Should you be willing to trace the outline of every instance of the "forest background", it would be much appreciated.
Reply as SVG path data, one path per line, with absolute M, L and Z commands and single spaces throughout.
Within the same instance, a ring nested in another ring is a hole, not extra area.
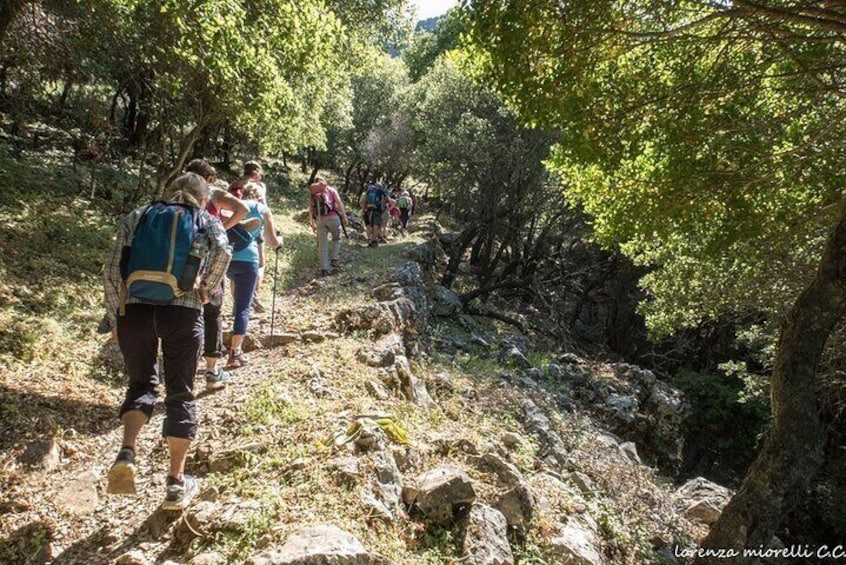
M 117 214 L 151 198 L 194 156 L 204 156 L 226 171 L 247 156 L 274 156 L 285 166 L 337 171 L 343 195 L 352 200 L 375 179 L 414 190 L 430 208 L 458 225 L 441 283 L 458 291 L 466 310 L 478 311 L 494 300 L 508 300 L 518 312 L 499 317 L 601 355 L 615 356 L 654 370 L 683 388 L 694 405 L 686 458 L 676 476 L 698 473 L 742 486 L 705 543 L 713 548 L 766 544 L 774 533 L 821 540 L 843 531 L 844 490 L 842 313 L 846 302 L 846 228 L 842 212 L 844 91 L 842 83 L 846 10 L 840 2 L 629 3 L 625 2 L 479 1 L 413 29 L 407 5 L 400 0 L 352 1 L 197 0 L 52 2 L 15 0 L 3 3 L 0 13 L 0 100 L 10 161 L 47 142 L 57 127 L 68 134 L 74 166 L 86 175 L 89 196 Z M 11 324 L 1 334 L 4 351 L 25 352 L 27 330 Z M 0 270 L 7 281 L 22 276 L 16 257 L 2 257 Z

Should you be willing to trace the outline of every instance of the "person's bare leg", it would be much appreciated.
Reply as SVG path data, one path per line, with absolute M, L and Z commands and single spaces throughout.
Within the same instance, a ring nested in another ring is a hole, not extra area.
M 146 414 L 139 410 L 129 410 L 122 415 L 121 419 L 124 427 L 123 432 L 123 447 L 129 447 L 135 450 L 137 438 L 142 428 L 148 422 Z
M 190 446 L 191 440 L 183 438 L 179 438 L 167 435 L 166 440 L 170 456 L 169 476 L 181 481 L 183 477 L 188 450 Z
M 129 410 L 122 415 L 123 431 L 122 445 L 117 459 L 109 470 L 107 492 L 111 494 L 137 494 L 134 481 L 135 473 L 134 457 L 135 455 L 137 438 L 141 430 L 148 420 L 146 414 L 139 410 Z M 127 447 L 132 452 L 127 453 Z
M 237 351 L 241 350 L 242 344 L 245 338 L 245 335 L 241 335 L 233 334 L 231 338 L 231 344 L 230 351 Z

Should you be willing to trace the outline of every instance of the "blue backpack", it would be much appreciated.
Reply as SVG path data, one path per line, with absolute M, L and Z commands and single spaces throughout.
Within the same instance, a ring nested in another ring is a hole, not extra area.
M 128 296 L 155 304 L 167 304 L 192 289 L 207 249 L 204 224 L 199 210 L 188 205 L 158 201 L 148 206 L 137 223 L 129 245 L 123 248 L 121 263 L 121 274 L 126 286 Z
M 384 195 L 382 190 L 379 186 L 375 185 L 370 185 L 367 190 L 366 197 L 366 201 L 368 209 L 381 210 L 383 197 Z

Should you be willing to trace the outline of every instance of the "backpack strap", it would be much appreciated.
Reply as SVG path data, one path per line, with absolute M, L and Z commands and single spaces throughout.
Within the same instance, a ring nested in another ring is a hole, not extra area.
M 119 303 L 118 316 L 125 316 L 126 299 L 128 295 L 127 276 L 126 272 L 130 254 L 135 235 L 139 225 L 143 222 L 150 209 L 159 201 L 155 201 L 145 207 L 140 217 L 133 227 L 128 243 L 121 251 L 121 256 L 119 269 L 121 274 L 121 282 L 119 292 Z

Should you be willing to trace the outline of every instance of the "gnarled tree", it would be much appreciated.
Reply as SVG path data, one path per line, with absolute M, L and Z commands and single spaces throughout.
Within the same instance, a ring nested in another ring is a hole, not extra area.
M 744 548 L 768 544 L 792 495 L 804 487 L 823 461 L 824 429 L 819 415 L 820 386 L 817 368 L 825 342 L 846 307 L 846 221 L 842 207 L 846 129 L 839 127 L 846 113 L 846 90 L 842 87 L 846 62 L 846 6 L 841 2 L 732 1 L 638 2 L 603 0 L 554 1 L 473 0 L 468 12 L 472 33 L 489 76 L 505 96 L 527 118 L 561 130 L 563 137 L 550 166 L 566 179 L 572 195 L 593 218 L 598 239 L 607 244 L 615 242 L 638 263 L 652 267 L 643 283 L 654 299 L 644 307 L 653 329 L 664 333 L 733 311 L 752 308 L 772 312 L 783 320 L 771 386 L 773 423 L 759 454 L 739 490 L 702 545 L 706 548 Z

